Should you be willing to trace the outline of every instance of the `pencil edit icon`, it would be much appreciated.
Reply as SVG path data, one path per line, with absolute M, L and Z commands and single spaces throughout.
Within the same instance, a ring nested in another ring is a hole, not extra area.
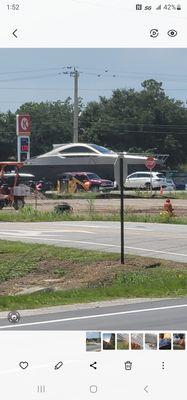
M 57 363 L 54 368 L 55 370 L 59 370 L 63 365 L 63 362 L 61 361 Z

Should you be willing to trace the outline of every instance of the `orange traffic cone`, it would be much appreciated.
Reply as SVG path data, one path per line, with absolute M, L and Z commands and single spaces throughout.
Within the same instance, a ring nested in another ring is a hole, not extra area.
M 163 194 L 163 187 L 161 185 L 160 192 L 161 197 Z

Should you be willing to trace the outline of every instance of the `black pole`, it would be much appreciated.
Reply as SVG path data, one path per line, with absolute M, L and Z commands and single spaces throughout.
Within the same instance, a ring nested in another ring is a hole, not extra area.
M 121 230 L 121 264 L 124 264 L 124 157 L 122 156 L 120 156 L 120 165 L 119 163 L 120 171 L 120 212 Z

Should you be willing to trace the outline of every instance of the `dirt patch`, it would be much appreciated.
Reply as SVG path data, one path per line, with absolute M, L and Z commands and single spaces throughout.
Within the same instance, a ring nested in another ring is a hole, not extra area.
M 152 259 L 144 257 L 136 257 L 128 256 L 124 265 L 120 265 L 119 261 L 108 261 L 94 262 L 89 264 L 81 263 L 76 263 L 60 261 L 56 259 L 51 259 L 43 261 L 39 261 L 32 272 L 23 277 L 15 278 L 7 281 L 0 284 L 0 291 L 1 295 L 14 295 L 22 292 L 26 289 L 33 289 L 35 291 L 35 287 L 40 287 L 53 290 L 67 290 L 94 287 L 102 287 L 111 283 L 117 275 L 122 272 L 133 272 L 143 270 L 163 268 L 168 269 L 174 268 L 180 270 L 186 270 L 186 264 L 163 261 L 156 259 Z
M 133 199 L 125 198 L 125 202 L 126 212 L 129 213 L 139 214 L 158 215 L 163 209 L 163 205 L 165 200 L 162 198 L 159 199 L 155 198 L 143 198 Z M 113 214 L 119 213 L 120 207 L 120 200 L 113 198 L 104 198 L 102 199 L 94 199 L 92 205 L 96 213 Z M 72 206 L 75 213 L 89 213 L 89 202 L 85 199 L 68 199 L 67 202 Z M 175 210 L 176 216 L 187 216 L 187 199 L 172 199 L 172 203 Z M 62 202 L 62 200 L 53 200 L 47 198 L 38 200 L 38 210 L 43 211 L 52 211 L 56 205 Z M 30 204 L 33 205 L 34 204 L 31 200 Z

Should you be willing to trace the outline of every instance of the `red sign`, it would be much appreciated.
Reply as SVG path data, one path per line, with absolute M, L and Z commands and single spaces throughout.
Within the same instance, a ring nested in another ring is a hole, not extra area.
M 28 152 L 29 148 L 29 146 L 28 145 L 24 145 L 22 146 L 21 147 L 21 151 L 22 151 L 25 152 L 23 151 Z
M 30 115 L 26 114 L 24 115 L 17 115 L 17 135 L 20 136 L 29 136 L 31 132 L 31 119 Z
M 156 163 L 155 159 L 152 157 L 148 157 L 145 163 L 146 167 L 151 170 L 152 169 L 155 167 Z

